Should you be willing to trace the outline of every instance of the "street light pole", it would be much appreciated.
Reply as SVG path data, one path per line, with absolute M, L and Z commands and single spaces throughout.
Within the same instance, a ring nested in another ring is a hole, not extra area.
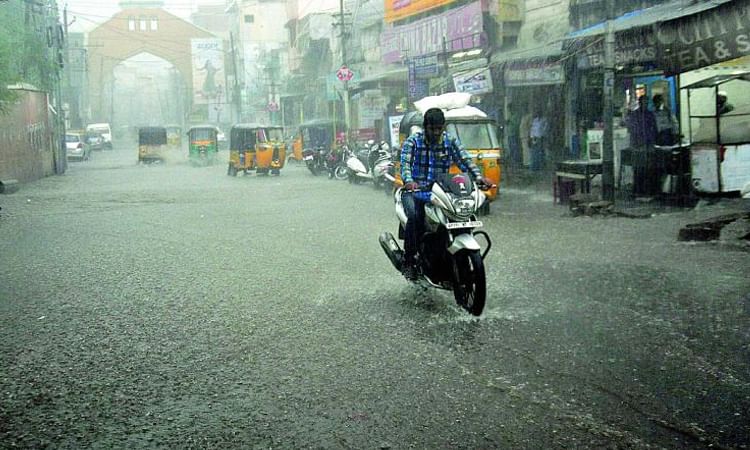
M 603 112 L 604 126 L 602 156 L 602 200 L 614 202 L 615 198 L 614 191 L 614 135 L 613 131 L 614 123 L 614 106 L 613 99 L 614 95 L 615 61 L 615 33 L 613 28 L 614 8 L 614 0 L 606 0 L 606 31 L 604 45 L 604 65 L 603 88 Z

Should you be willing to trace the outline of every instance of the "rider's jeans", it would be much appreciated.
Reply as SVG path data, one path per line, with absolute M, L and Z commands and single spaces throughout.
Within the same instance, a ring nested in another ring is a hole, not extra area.
M 416 197 L 413 192 L 403 192 L 401 199 L 404 211 L 408 219 L 404 231 L 404 249 L 405 253 L 404 260 L 406 264 L 411 264 L 415 263 L 415 259 L 418 248 L 419 238 L 423 232 L 425 216 L 424 206 L 426 201 Z

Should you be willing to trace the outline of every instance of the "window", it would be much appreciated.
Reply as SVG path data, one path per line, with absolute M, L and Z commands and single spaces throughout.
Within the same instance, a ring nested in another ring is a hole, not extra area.
M 158 29 L 158 18 L 156 17 L 151 17 L 150 26 L 151 31 L 157 31 Z
M 244 22 L 247 23 L 254 23 L 254 15 L 244 15 Z
M 145 17 L 140 17 L 139 23 L 140 22 L 139 27 L 140 25 L 140 31 L 146 31 L 147 29 L 147 18 Z
M 129 17 L 128 20 L 128 30 L 131 31 L 135 31 L 136 29 L 136 21 L 134 17 Z

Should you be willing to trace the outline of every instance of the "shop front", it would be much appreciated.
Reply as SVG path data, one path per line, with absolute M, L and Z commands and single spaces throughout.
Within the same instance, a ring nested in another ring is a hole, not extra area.
M 565 87 L 566 77 L 564 65 L 560 58 L 561 50 L 560 45 L 552 45 L 528 52 L 522 51 L 501 54 L 493 58 L 492 64 L 501 66 L 504 104 L 504 128 L 503 133 L 507 148 L 506 159 L 510 168 L 521 166 L 537 170 L 553 167 L 554 162 L 567 157 L 567 147 L 565 143 L 565 120 L 559 120 L 567 115 L 567 95 Z
M 691 185 L 694 192 L 701 194 L 728 194 L 750 189 L 750 30 L 750 0 L 719 1 L 711 8 L 691 15 L 660 23 L 657 32 L 659 55 L 667 72 L 678 76 L 680 81 L 682 132 L 685 142 L 690 144 L 690 159 Z

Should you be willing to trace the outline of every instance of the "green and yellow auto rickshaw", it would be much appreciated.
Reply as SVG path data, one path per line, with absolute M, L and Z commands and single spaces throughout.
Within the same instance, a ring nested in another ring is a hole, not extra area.
M 138 131 L 138 162 L 141 163 L 163 162 L 168 158 L 170 154 L 168 150 L 167 137 L 167 131 L 165 127 L 155 126 L 149 126 L 147 127 L 140 127 Z
M 181 138 L 182 130 L 180 126 L 175 124 L 166 125 L 167 133 L 167 142 L 169 146 L 179 149 L 181 145 Z
M 272 126 L 248 123 L 234 125 L 230 132 L 230 155 L 227 175 L 234 176 L 240 171 L 246 173 L 255 169 L 257 174 L 266 174 L 270 173 L 278 175 L 285 162 L 286 150 L 283 135 L 283 129 L 279 126 Z
M 191 164 L 196 165 L 210 165 L 215 162 L 218 150 L 218 129 L 212 125 L 205 124 L 192 126 L 188 131 L 189 152 L 188 154 Z

